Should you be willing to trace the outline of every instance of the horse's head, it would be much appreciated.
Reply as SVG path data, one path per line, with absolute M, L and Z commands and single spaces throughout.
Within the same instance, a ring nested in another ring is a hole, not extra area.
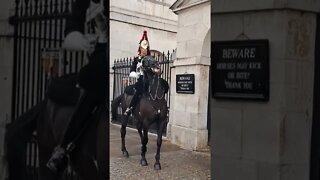
M 148 73 L 146 74 L 153 75 L 160 75 L 161 73 L 160 67 L 160 63 L 151 56 L 145 56 L 143 59 L 143 66 L 145 70 Z
M 162 99 L 164 98 L 164 94 L 168 91 L 168 87 L 169 88 L 166 81 L 160 78 L 161 73 L 160 64 L 160 63 L 151 56 L 146 56 L 145 58 L 144 56 L 142 63 L 144 70 L 144 71 L 149 82 L 149 95 L 151 99 L 155 99 L 154 98 L 158 99 Z

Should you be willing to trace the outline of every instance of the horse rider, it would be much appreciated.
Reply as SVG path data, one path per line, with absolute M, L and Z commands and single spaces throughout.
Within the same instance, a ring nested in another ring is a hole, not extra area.
M 147 35 L 147 31 L 144 31 L 141 39 L 139 43 L 138 53 L 138 57 L 135 57 L 133 62 L 130 68 L 130 72 L 129 77 L 132 77 L 137 79 L 137 81 L 134 86 L 135 88 L 135 92 L 129 106 L 126 110 L 124 114 L 125 115 L 129 115 L 135 107 L 139 101 L 141 95 L 147 90 L 148 86 L 148 82 L 143 80 L 143 75 L 141 70 L 142 66 L 142 61 L 145 56 L 150 56 L 150 48 L 148 39 Z
M 74 50 L 86 50 L 88 53 L 89 63 L 81 69 L 78 75 L 78 83 L 84 91 L 77 103 L 75 110 L 72 115 L 71 120 L 63 139 L 62 143 L 55 148 L 53 153 L 47 164 L 48 168 L 55 173 L 59 173 L 63 172 L 67 165 L 67 157 L 75 147 L 76 141 L 79 136 L 79 132 L 83 132 L 83 129 L 88 126 L 88 121 L 91 114 L 95 107 L 104 101 L 106 101 L 107 81 L 107 58 L 107 21 L 106 17 L 107 13 L 107 1 L 104 0 L 103 5 L 102 12 L 99 12 L 94 18 L 96 26 L 97 39 L 95 41 L 95 47 L 93 47 L 91 42 L 84 36 L 84 23 L 86 20 L 86 12 L 90 4 L 90 0 L 76 0 L 72 6 L 72 12 L 71 16 L 67 18 L 65 33 L 66 37 L 63 46 L 65 49 Z M 94 4 L 102 5 L 102 3 L 97 0 L 92 0 Z

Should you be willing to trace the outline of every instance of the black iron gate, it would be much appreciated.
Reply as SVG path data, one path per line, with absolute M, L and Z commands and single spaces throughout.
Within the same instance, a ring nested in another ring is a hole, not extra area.
M 43 71 L 41 61 L 41 51 L 48 48 L 53 49 L 60 49 L 63 41 L 66 18 L 71 12 L 71 6 L 74 1 L 70 0 L 15 0 L 15 14 L 10 18 L 10 22 L 14 27 L 14 59 L 13 82 L 12 109 L 12 121 L 24 113 L 43 99 L 45 91 L 47 80 L 46 74 Z M 61 51 L 63 61 L 62 65 L 63 69 L 62 75 L 77 72 L 87 61 L 85 54 L 85 52 L 73 52 Z M 28 173 L 28 179 L 37 179 L 38 157 L 37 143 L 35 137 L 34 137 L 28 145 L 27 148 L 26 161 Z M 94 32 L 90 21 L 85 27 L 87 32 Z M 73 177 L 73 171 L 67 171 L 68 176 Z
M 125 88 L 129 85 L 133 84 L 137 81 L 136 80 L 135 78 L 129 78 L 130 71 L 130 67 L 133 61 L 133 58 L 122 58 L 124 59 L 115 60 L 113 65 L 114 75 L 113 95 L 113 99 L 114 99 L 123 93 Z M 166 53 L 151 54 L 153 56 L 154 56 L 157 61 L 159 61 L 161 67 L 161 71 L 163 71 L 162 75 L 161 77 L 166 80 L 169 84 L 170 86 L 171 72 L 171 68 L 173 64 L 174 56 L 174 50 L 171 54 L 169 51 Z M 128 121 L 128 126 L 131 127 L 136 127 L 134 119 L 131 116 Z M 114 122 L 113 123 L 121 124 L 121 109 L 119 106 L 118 111 L 118 119 Z M 167 99 L 168 106 L 170 109 L 170 89 L 169 91 L 165 96 L 166 101 Z M 155 124 L 151 126 L 150 131 L 151 132 L 155 133 L 156 128 Z M 165 136 L 166 132 L 164 132 Z

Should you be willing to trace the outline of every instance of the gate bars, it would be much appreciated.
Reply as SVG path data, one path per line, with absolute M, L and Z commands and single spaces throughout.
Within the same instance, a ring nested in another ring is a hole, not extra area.
M 13 82 L 12 109 L 12 113 L 11 120 L 13 121 L 18 117 L 44 98 L 47 77 L 45 75 L 42 69 L 40 60 L 41 54 L 41 50 L 44 48 L 60 48 L 63 43 L 65 23 L 67 16 L 70 15 L 72 2 L 71 0 L 16 0 L 15 15 L 9 19 L 10 23 L 14 25 L 14 59 Z M 63 51 L 63 58 L 64 62 L 63 66 L 63 74 L 76 73 L 87 61 L 87 59 L 84 52 L 71 52 Z M 93 31 L 92 26 L 87 26 L 86 30 L 89 32 Z
M 72 3 L 76 0 L 15 0 L 15 11 L 13 16 L 9 18 L 9 23 L 14 26 L 14 50 L 13 59 L 14 63 L 13 76 L 12 106 L 11 121 L 13 121 L 39 102 L 44 99 L 47 82 L 47 78 L 42 68 L 41 59 L 41 51 L 45 48 L 55 48 L 60 49 L 63 41 L 66 19 L 71 13 L 71 9 Z M 71 52 L 63 50 L 62 52 L 63 64 L 59 64 L 63 67 L 62 75 L 66 74 L 75 73 L 79 71 L 81 67 L 87 63 L 87 59 L 83 51 Z M 38 163 L 38 155 L 37 142 L 34 136 L 27 146 L 26 160 L 28 177 L 26 177 L 32 179 L 38 179 L 37 173 Z M 85 25 L 86 32 L 94 32 L 92 21 Z M 73 174 L 69 166 L 66 177 L 68 173 L 69 178 L 74 179 Z

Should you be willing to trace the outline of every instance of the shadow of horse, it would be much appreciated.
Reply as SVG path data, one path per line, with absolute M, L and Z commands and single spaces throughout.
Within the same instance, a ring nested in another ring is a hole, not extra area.
M 144 72 L 144 78 L 148 81 L 149 87 L 148 86 L 149 91 L 143 94 L 139 102 L 134 109 L 132 114 L 137 121 L 137 129 L 140 136 L 142 146 L 141 149 L 141 158 L 140 163 L 143 167 L 148 165 L 145 155 L 147 151 L 148 135 L 148 129 L 151 124 L 156 123 L 157 125 L 157 150 L 155 158 L 156 161 L 154 165 L 154 170 L 161 170 L 160 157 L 160 150 L 162 143 L 162 135 L 164 131 L 167 126 L 168 120 L 168 111 L 167 102 L 165 99 L 165 93 L 168 91 L 169 87 L 168 83 L 160 77 L 160 74 L 154 73 L 154 70 L 160 68 L 158 62 L 151 58 L 146 66 L 148 68 Z M 120 105 L 122 109 L 122 124 L 120 129 L 122 145 L 121 149 L 124 156 L 129 158 L 129 154 L 126 148 L 125 144 L 126 128 L 128 121 L 128 116 L 124 115 L 125 110 L 129 107 L 133 95 L 129 93 L 132 90 L 127 90 L 134 88 L 132 86 L 128 86 L 124 93 L 114 99 L 111 106 L 112 110 L 112 119 L 115 120 L 117 119 L 117 109 Z
M 38 175 L 40 180 L 54 180 L 63 178 L 52 173 L 46 166 L 46 164 L 52 154 L 54 147 L 61 143 L 72 114 L 75 108 L 75 102 L 67 103 L 62 103 L 49 96 L 21 116 L 15 121 L 7 126 L 6 136 L 7 152 L 6 156 L 7 158 L 9 170 L 9 180 L 22 180 L 26 179 L 26 165 L 24 160 L 26 155 L 26 149 L 27 143 L 30 139 L 34 130 L 36 130 L 36 137 L 38 142 L 39 154 L 39 168 Z M 91 180 L 95 179 L 102 180 L 107 179 L 108 159 L 108 127 L 106 102 L 102 102 L 92 113 L 89 122 L 78 142 L 76 147 L 70 156 L 70 164 L 80 178 L 86 180 Z M 68 80 L 74 83 L 64 83 L 70 86 L 76 84 L 76 75 L 71 75 L 65 79 L 61 77 L 61 81 Z M 81 93 L 77 93 L 74 95 L 67 93 L 66 92 L 65 97 L 61 97 L 61 101 L 68 96 L 73 96 L 74 100 L 80 98 L 77 96 Z M 78 87 L 77 89 L 73 89 L 73 91 L 81 91 Z M 72 86 L 71 89 L 76 87 Z

